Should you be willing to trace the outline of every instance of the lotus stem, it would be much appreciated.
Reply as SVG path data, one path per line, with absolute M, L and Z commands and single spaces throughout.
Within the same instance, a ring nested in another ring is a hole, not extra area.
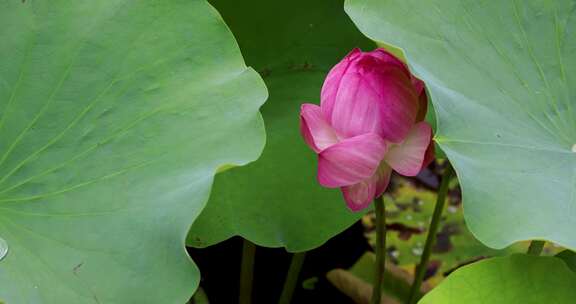
M 241 304 L 252 304 L 252 291 L 255 254 L 256 247 L 253 243 L 248 240 L 244 239 L 243 244 L 240 279 L 239 302 Z
M 448 163 L 442 176 L 441 184 L 438 192 L 437 199 L 431 222 L 428 231 L 428 233 L 423 252 L 421 257 L 420 262 L 416 268 L 416 271 L 414 281 L 411 287 L 407 303 L 412 304 L 416 302 L 420 296 L 420 290 L 423 279 L 426 272 L 433 245 L 436 239 L 436 236 L 442 213 L 445 203 L 449 186 L 449 182 L 453 174 L 453 169 L 449 163 Z
M 302 252 L 293 254 L 289 268 L 288 273 L 286 277 L 282 293 L 280 297 L 279 304 L 290 304 L 292 299 L 293 294 L 297 285 L 299 276 L 305 259 L 306 252 Z
M 527 254 L 536 256 L 540 255 L 544 247 L 545 243 L 545 241 L 539 240 L 532 240 L 530 244 L 528 249 Z
M 383 284 L 383 279 L 385 271 L 386 245 L 385 209 L 385 205 L 382 195 L 374 200 L 376 220 L 376 264 L 374 276 L 372 297 L 371 298 L 371 304 L 380 304 L 381 300 Z

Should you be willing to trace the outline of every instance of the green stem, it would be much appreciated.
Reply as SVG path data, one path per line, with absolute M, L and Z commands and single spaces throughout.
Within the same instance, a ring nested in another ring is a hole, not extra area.
M 545 243 L 545 241 L 537 240 L 532 240 L 530 244 L 528 249 L 527 254 L 536 256 L 540 255 L 544 247 Z
M 385 209 L 384 201 L 382 196 L 374 200 L 376 220 L 376 266 L 374 276 L 372 297 L 371 298 L 371 304 L 380 304 L 381 300 L 384 273 L 385 271 L 386 243 Z
M 282 293 L 280 297 L 279 304 L 290 304 L 295 289 L 297 284 L 299 275 L 303 265 L 305 258 L 306 252 L 301 252 L 293 254 L 290 266 L 285 281 Z
M 417 266 L 414 281 L 411 287 L 407 303 L 411 304 L 416 302 L 420 296 L 420 290 L 423 279 L 426 272 L 433 245 L 435 240 L 442 213 L 444 207 L 449 186 L 449 182 L 453 173 L 452 168 L 449 163 L 443 174 L 440 187 L 438 191 L 436 204 L 430 225 L 428 230 L 428 234 L 420 262 Z
M 253 243 L 248 240 L 244 239 L 243 244 L 242 256 L 241 267 L 240 280 L 239 303 L 242 304 L 251 304 L 252 300 L 253 271 L 254 267 L 255 253 L 256 247 Z

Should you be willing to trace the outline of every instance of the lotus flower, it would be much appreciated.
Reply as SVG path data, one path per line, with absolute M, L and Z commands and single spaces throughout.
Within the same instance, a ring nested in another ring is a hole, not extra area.
M 382 49 L 366 52 L 355 49 L 329 72 L 322 87 L 320 106 L 312 104 L 302 104 L 300 114 L 301 132 L 308 146 L 318 154 L 318 181 L 322 186 L 330 188 L 341 188 L 345 200 L 350 210 L 357 211 L 367 208 L 375 198 L 383 194 L 389 182 L 392 170 L 404 176 L 416 176 L 433 158 L 432 130 L 429 124 L 423 121 L 427 110 L 427 98 L 423 82 L 412 75 L 405 64 L 390 53 Z

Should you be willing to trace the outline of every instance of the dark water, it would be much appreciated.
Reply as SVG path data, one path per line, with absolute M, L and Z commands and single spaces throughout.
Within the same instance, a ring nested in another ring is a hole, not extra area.
M 350 268 L 369 247 L 363 235 L 363 227 L 358 221 L 357 223 L 322 246 L 307 253 L 300 277 L 300 281 L 294 294 L 292 303 L 341 303 L 345 304 L 353 302 L 334 287 L 325 278 L 325 273 L 336 268 Z M 202 276 L 201 284 L 209 298 L 211 304 L 219 304 L 238 303 L 238 291 L 242 244 L 242 239 L 237 237 L 205 249 L 188 248 L 188 251 L 200 269 Z M 253 294 L 253 303 L 260 304 L 277 303 L 290 262 L 291 254 L 282 249 L 276 249 L 257 247 L 255 259 Z M 318 278 L 312 289 L 302 289 L 302 281 L 314 277 Z

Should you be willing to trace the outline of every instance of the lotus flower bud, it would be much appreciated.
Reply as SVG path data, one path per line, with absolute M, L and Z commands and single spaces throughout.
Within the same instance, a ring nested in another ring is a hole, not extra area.
M 366 52 L 354 49 L 328 73 L 322 88 L 320 106 L 312 104 L 302 104 L 300 116 L 302 135 L 309 147 L 319 155 L 318 180 L 321 185 L 331 188 L 341 188 L 349 209 L 356 211 L 366 208 L 374 198 L 382 195 L 388 184 L 392 170 L 406 176 L 416 176 L 433 158 L 432 130 L 428 123 L 423 121 L 427 110 L 427 98 L 424 83 L 412 75 L 405 64 L 390 53 L 382 49 Z

